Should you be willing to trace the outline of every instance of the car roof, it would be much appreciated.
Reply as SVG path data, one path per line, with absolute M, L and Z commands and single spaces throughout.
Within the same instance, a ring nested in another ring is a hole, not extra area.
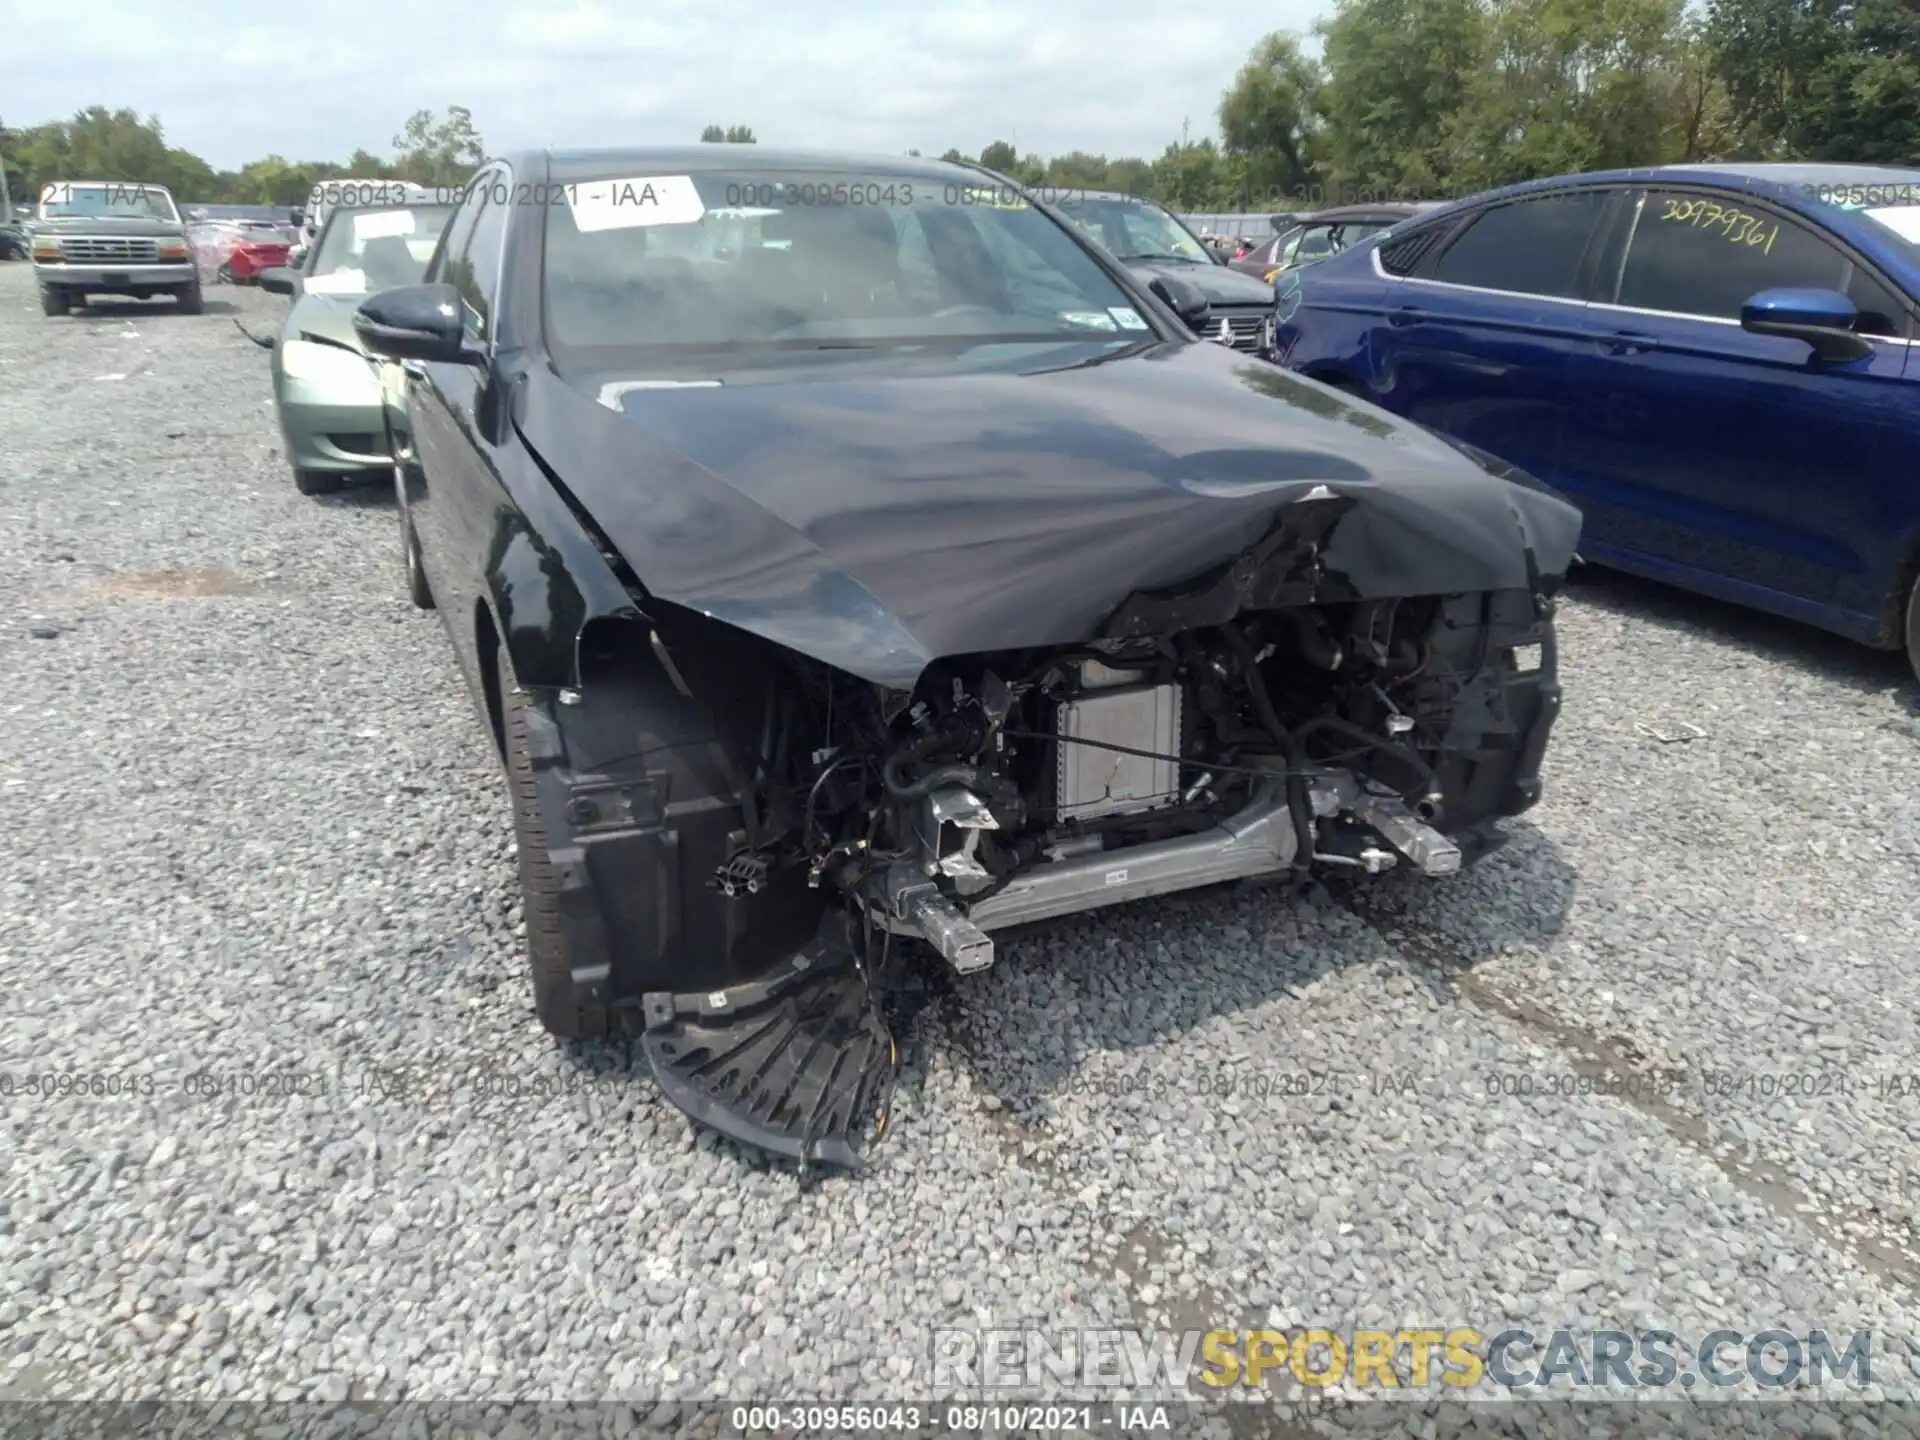
M 983 175 L 999 179 L 981 167 L 928 158 L 841 151 L 786 150 L 754 144 L 700 142 L 691 145 L 586 149 L 553 149 L 543 152 L 513 152 L 496 157 L 517 170 L 533 168 L 544 158 L 550 180 L 559 184 L 599 177 L 660 175 L 746 170 L 809 173 L 880 173 L 908 178 L 979 183 Z
M 1817 162 L 1713 162 L 1666 165 L 1658 168 L 1658 172 L 1686 175 L 1713 174 L 1784 183 L 1877 184 L 1920 183 L 1920 167 L 1861 164 L 1833 164 Z
M 1293 217 L 1293 224 L 1308 224 L 1347 220 L 1363 220 L 1372 218 L 1393 219 L 1404 219 L 1439 207 L 1436 202 L 1410 202 L 1389 201 L 1384 202 L 1353 204 L 1298 214 Z
M 1743 163 L 1711 162 L 1572 173 L 1519 182 L 1474 195 L 1456 203 L 1474 204 L 1553 189 L 1610 184 L 1650 184 L 1663 180 L 1758 192 L 1779 186 L 1779 198 L 1791 200 L 1800 186 L 1904 185 L 1920 187 L 1920 168 L 1796 162 Z

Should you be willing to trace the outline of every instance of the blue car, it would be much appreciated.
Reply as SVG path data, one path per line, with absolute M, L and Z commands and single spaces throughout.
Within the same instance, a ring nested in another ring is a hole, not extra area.
M 1503 459 L 1562 491 L 1584 510 L 1583 557 L 1807 622 L 1907 656 L 1920 675 L 1920 227 L 1920 168 L 1732 163 L 1582 174 L 1516 185 L 1457 203 L 1276 282 L 1276 338 L 1282 363 Z

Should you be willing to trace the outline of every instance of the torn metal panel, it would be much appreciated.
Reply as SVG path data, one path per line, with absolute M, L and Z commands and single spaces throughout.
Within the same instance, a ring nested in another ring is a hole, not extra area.
M 1453 445 L 1329 397 L 1306 382 L 1211 346 L 1180 346 L 1120 358 L 1092 369 L 1044 370 L 1031 359 L 918 383 L 909 360 L 843 361 L 817 379 L 622 392 L 614 409 L 598 399 L 622 375 L 531 372 L 514 411 L 524 437 L 629 563 L 645 590 L 882 685 L 908 689 L 934 657 L 1062 644 L 1174 621 L 1132 596 L 1181 594 L 1207 615 L 1246 605 L 1536 588 L 1565 572 L 1579 531 L 1579 512 L 1544 492 L 1495 477 Z

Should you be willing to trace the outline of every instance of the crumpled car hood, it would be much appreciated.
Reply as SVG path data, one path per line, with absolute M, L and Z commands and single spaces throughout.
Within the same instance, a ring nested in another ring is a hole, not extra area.
M 1088 640 L 1134 591 L 1178 586 L 1259 545 L 1296 501 L 1330 491 L 1353 502 L 1323 540 L 1327 598 L 1386 597 L 1522 587 L 1565 572 L 1579 531 L 1579 512 L 1547 495 L 1500 479 L 1424 431 L 1276 367 L 1208 344 L 1154 344 L 1125 358 L 1034 374 L 1029 346 L 1013 358 L 837 360 L 806 373 L 728 376 L 721 385 L 632 388 L 633 376 L 532 371 L 515 391 L 514 418 L 530 446 L 633 568 L 646 590 L 883 685 L 908 687 L 934 657 Z M 1081 361 L 1101 350 L 1076 344 L 1061 351 Z
M 352 319 L 365 295 L 336 296 L 304 293 L 296 299 L 282 327 L 282 338 L 302 338 L 334 343 L 364 355 L 365 350 L 352 326 Z

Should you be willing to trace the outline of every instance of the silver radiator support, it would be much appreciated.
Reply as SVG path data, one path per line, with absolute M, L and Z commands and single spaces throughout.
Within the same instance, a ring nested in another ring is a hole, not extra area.
M 925 938 L 956 970 L 966 974 L 992 965 L 995 947 L 985 932 L 1220 882 L 1281 871 L 1290 866 L 1298 849 L 1281 781 L 1265 781 L 1242 810 L 1209 830 L 1114 851 L 1077 855 L 1034 868 L 960 910 L 922 871 L 900 866 L 890 872 L 883 903 L 873 907 L 888 929 Z
M 965 890 L 983 882 L 957 870 L 954 860 L 972 860 L 972 844 L 926 865 L 895 864 L 866 896 L 869 912 L 885 929 L 926 939 L 959 973 L 972 973 L 992 966 L 996 949 L 987 932 L 1226 881 L 1283 872 L 1294 863 L 1298 846 L 1281 779 L 1261 781 L 1247 806 L 1206 831 L 1111 851 L 1070 852 L 1017 875 L 1004 886 L 965 904 Z M 1359 859 L 1328 854 L 1322 858 L 1377 871 L 1404 859 L 1429 877 L 1458 871 L 1463 857 L 1456 845 L 1397 800 L 1367 793 L 1350 770 L 1326 770 L 1309 780 L 1309 808 L 1316 818 L 1347 813 L 1379 834 L 1393 850 L 1369 846 Z M 956 788 L 935 793 L 932 856 L 946 850 L 940 831 L 949 827 L 966 832 L 995 825 L 990 813 L 972 794 Z M 932 878 L 944 873 L 962 892 L 963 910 Z
M 970 904 L 966 916 L 983 931 L 1059 917 L 1113 904 L 1144 899 L 1209 884 L 1284 870 L 1291 864 L 1297 849 L 1292 822 L 1280 782 L 1263 781 L 1248 805 L 1212 829 L 1114 851 L 1092 853 L 1036 867 L 1017 876 L 1002 889 Z

